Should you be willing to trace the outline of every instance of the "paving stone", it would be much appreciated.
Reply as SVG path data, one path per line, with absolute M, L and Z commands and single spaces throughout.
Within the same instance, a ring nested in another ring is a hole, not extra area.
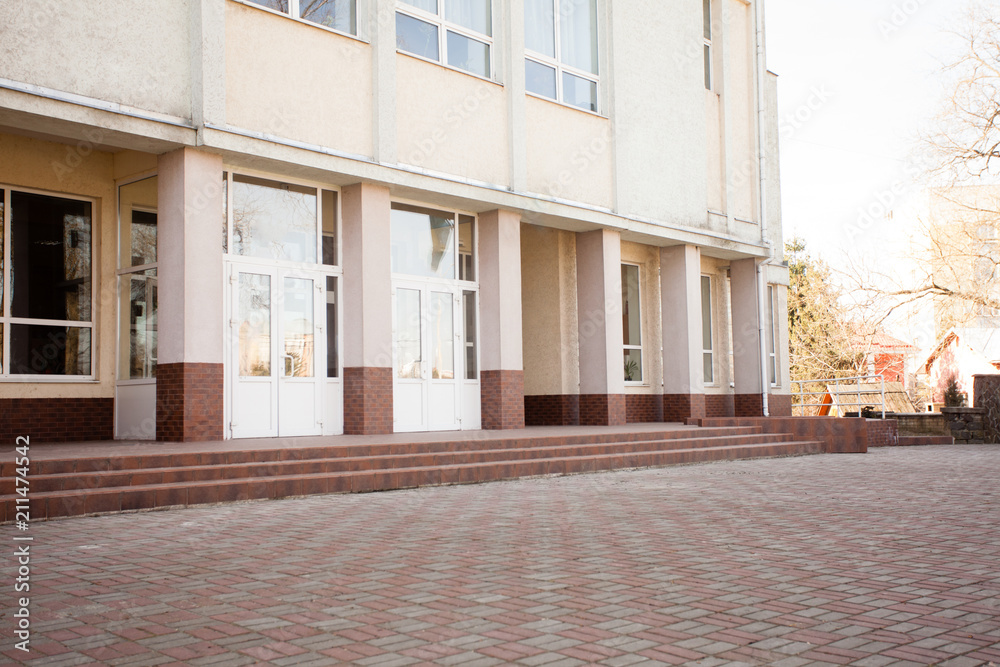
M 823 455 L 354 495 L 339 495 L 33 523 L 33 651 L 30 664 L 189 665 L 442 665 L 715 665 L 765 664 L 780 667 L 838 664 L 878 667 L 932 664 L 972 667 L 1000 661 L 1000 540 L 996 535 L 1000 449 L 994 445 L 876 449 L 866 455 Z M 28 662 L 4 649 L 0 661 Z

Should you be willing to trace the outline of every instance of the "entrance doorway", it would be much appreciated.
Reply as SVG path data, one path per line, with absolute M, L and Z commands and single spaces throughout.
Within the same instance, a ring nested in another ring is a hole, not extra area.
M 233 438 L 317 435 L 323 433 L 324 405 L 324 386 L 327 373 L 327 336 L 323 333 L 327 322 L 328 286 L 326 276 L 322 273 L 257 264 L 231 263 L 229 279 L 231 292 L 230 344 L 232 377 L 231 428 Z

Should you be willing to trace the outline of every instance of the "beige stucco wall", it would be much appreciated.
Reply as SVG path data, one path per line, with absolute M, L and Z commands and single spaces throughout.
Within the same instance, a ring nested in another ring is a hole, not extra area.
M 548 101 L 528 96 L 526 100 L 527 183 L 528 190 L 549 197 L 579 201 L 610 209 L 613 204 L 612 171 L 612 123 L 606 118 Z
M 372 64 L 371 47 L 363 42 L 305 23 L 233 2 L 226 2 L 225 52 L 226 68 L 226 121 L 231 126 L 327 147 L 355 155 L 371 156 L 373 151 L 372 110 Z
M 726 84 L 723 103 L 727 108 L 728 143 L 727 150 L 731 199 L 728 203 L 730 214 L 738 220 L 755 222 L 759 217 L 756 208 L 756 198 L 758 166 L 756 155 L 756 110 L 757 104 L 753 82 L 755 64 L 753 38 L 753 8 L 739 0 L 726 0 L 729 19 L 726 28 L 726 50 L 725 54 Z M 750 229 L 742 232 L 752 234 L 756 230 Z
M 643 380 L 641 386 L 626 384 L 625 393 L 662 393 L 663 366 L 660 351 L 662 336 L 662 329 L 659 275 L 660 265 L 659 248 L 630 242 L 621 242 L 621 262 L 640 266 L 641 336 L 643 367 Z
M 706 216 L 706 112 L 702 46 L 703 32 L 702 6 L 700 2 L 663 2 L 659 0 L 632 0 L 624 3 L 613 3 L 612 52 L 610 60 L 614 101 L 618 209 L 621 213 L 652 218 L 674 224 L 704 225 Z
M 709 210 L 717 212 L 725 212 L 725 175 L 722 133 L 721 103 L 719 95 L 712 91 L 706 91 L 706 177 L 707 205 Z
M 97 381 L 37 382 L 0 381 L 0 398 L 87 397 L 109 397 L 114 395 L 116 308 L 116 221 L 113 155 L 98 151 L 81 151 L 75 147 L 9 135 L 0 134 L 0 185 L 19 186 L 47 192 L 57 196 L 61 194 L 93 198 L 92 220 L 94 281 L 94 323 L 92 347 L 95 353 L 93 367 Z
M 523 354 L 525 395 L 576 394 L 579 390 L 579 365 L 576 287 L 576 256 L 575 235 L 571 233 L 522 223 L 521 228 Z
M 397 85 L 396 114 L 399 161 L 427 169 L 504 186 L 509 184 L 508 132 L 506 96 L 504 86 L 399 53 L 397 57 Z
M 109 101 L 141 109 L 187 118 L 191 115 L 191 91 L 189 49 L 189 4 L 187 0 L 160 2 L 152 0 L 102 0 L 99 4 L 86 2 L 0 2 L 0 77 Z

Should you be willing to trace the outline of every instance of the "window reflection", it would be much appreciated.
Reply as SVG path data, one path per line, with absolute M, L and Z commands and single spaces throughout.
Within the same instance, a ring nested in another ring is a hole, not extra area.
M 393 272 L 418 276 L 454 279 L 456 275 L 455 240 L 455 214 L 399 204 L 393 204 L 391 216 L 391 259 Z
M 260 274 L 239 273 L 239 312 L 238 335 L 240 377 L 265 377 L 271 375 L 271 276 Z
M 271 259 L 313 263 L 317 261 L 317 194 L 315 189 L 245 176 L 233 175 L 233 240 L 234 252 L 239 255 Z

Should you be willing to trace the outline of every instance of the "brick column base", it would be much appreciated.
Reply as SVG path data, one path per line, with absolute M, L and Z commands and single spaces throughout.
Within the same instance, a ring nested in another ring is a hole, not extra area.
M 591 394 L 580 396 L 580 425 L 626 425 L 626 402 L 624 394 Z
M 769 394 L 768 398 L 769 416 L 776 417 L 792 417 L 792 399 L 791 395 Z
M 389 434 L 393 432 L 393 380 L 391 368 L 364 367 L 344 368 L 344 433 L 354 435 L 366 435 Z
M 494 430 L 522 429 L 525 425 L 524 371 L 504 370 L 483 371 L 480 372 L 481 392 L 481 417 L 483 429 Z
M 529 426 L 559 426 L 580 425 L 580 410 L 579 395 L 529 395 L 524 397 L 525 424 Z
M 663 422 L 678 422 L 687 423 L 687 419 L 697 419 L 706 417 L 706 399 L 704 394 L 664 394 L 662 398 L 663 404 Z
M 222 440 L 224 436 L 224 364 L 190 363 L 162 363 L 157 365 L 156 400 L 156 440 L 163 442 L 188 442 Z
M 735 408 L 735 417 L 759 417 L 763 416 L 763 402 L 762 395 L 756 394 L 736 394 L 734 398 Z

